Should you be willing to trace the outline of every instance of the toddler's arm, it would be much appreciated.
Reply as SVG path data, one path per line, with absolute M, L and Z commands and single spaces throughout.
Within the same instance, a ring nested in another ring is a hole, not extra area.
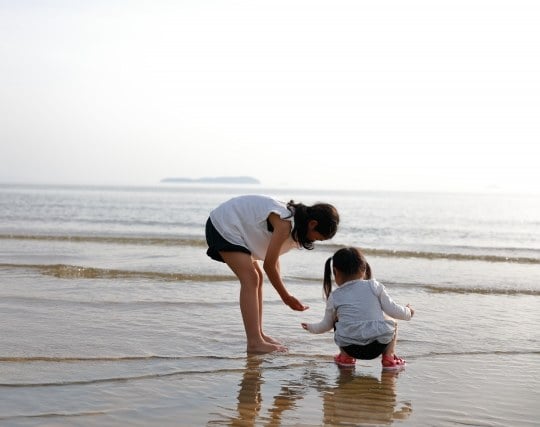
M 385 313 L 395 319 L 406 320 L 411 320 L 414 311 L 412 308 L 403 306 L 398 304 L 394 302 L 387 292 L 384 286 L 378 282 L 374 281 L 375 291 L 378 296 L 381 303 L 382 308 Z
M 312 333 L 317 334 L 323 333 L 333 329 L 335 321 L 336 314 L 335 310 L 331 304 L 329 299 L 326 309 L 324 317 L 321 322 L 317 323 L 307 324 L 309 323 L 301 323 L 302 327 Z

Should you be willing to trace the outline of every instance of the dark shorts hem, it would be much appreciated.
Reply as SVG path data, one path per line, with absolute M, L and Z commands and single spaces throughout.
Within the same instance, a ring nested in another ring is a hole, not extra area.
M 245 247 L 233 244 L 224 239 L 214 226 L 209 218 L 207 219 L 205 231 L 206 239 L 208 246 L 207 255 L 211 258 L 217 261 L 221 262 L 225 262 L 221 256 L 219 252 L 242 252 L 251 255 L 251 251 Z
M 342 347 L 340 348 L 344 351 L 350 356 L 362 360 L 369 360 L 374 359 L 381 355 L 385 350 L 389 344 L 383 344 L 376 340 L 366 345 L 357 345 L 355 344 Z

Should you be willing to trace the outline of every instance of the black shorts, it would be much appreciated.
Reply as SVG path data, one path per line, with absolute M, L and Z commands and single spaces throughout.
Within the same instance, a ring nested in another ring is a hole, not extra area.
M 241 252 L 246 253 L 251 255 L 251 252 L 245 247 L 233 244 L 224 239 L 214 226 L 209 217 L 206 223 L 205 233 L 206 235 L 206 240 L 209 247 L 206 253 L 211 258 L 217 261 L 224 262 L 219 252 L 221 251 L 228 252 Z
M 356 358 L 354 359 L 369 360 L 374 359 L 383 353 L 389 344 L 383 344 L 376 340 L 366 345 L 357 345 L 355 344 L 346 346 L 340 348 L 344 351 L 350 356 Z

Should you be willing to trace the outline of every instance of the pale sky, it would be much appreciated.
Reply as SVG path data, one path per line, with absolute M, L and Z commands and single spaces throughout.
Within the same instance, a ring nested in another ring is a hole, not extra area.
M 311 1 L 97 0 L 0 0 L 0 183 L 157 184 L 161 178 L 242 175 L 257 177 L 266 186 L 360 189 L 424 190 L 536 190 L 540 185 L 540 2 L 536 0 L 442 1 Z

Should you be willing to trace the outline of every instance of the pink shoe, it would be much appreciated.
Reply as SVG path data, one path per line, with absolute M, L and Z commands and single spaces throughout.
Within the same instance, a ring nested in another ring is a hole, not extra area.
M 393 357 L 383 355 L 382 360 L 382 364 L 383 370 L 398 370 L 404 368 L 406 361 L 400 358 L 395 355 L 393 355 Z
M 354 367 L 356 362 L 356 359 L 352 357 L 344 355 L 340 353 L 334 356 L 334 360 L 337 365 L 341 367 Z

